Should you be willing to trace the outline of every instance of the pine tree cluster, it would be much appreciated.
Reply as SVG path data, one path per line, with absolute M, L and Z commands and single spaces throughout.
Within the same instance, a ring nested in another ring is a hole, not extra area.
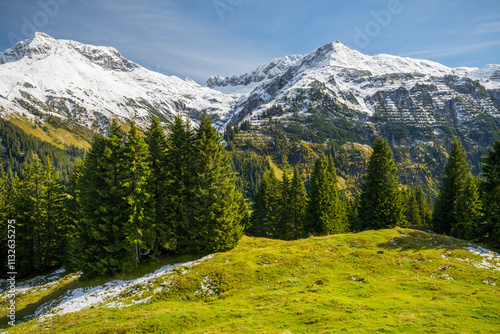
M 386 141 L 376 138 L 359 195 L 353 200 L 343 198 L 339 190 L 337 174 L 332 159 L 323 154 L 317 158 L 309 178 L 309 193 L 296 166 L 291 176 L 285 171 L 280 181 L 272 168 L 263 175 L 250 215 L 244 198 L 236 188 L 236 176 L 220 134 L 213 128 L 209 117 L 203 115 L 199 126 L 194 130 L 180 117 L 176 117 L 166 136 L 157 117 L 153 119 L 143 138 L 133 121 L 127 134 L 116 120 L 111 123 L 108 135 L 94 134 L 91 148 L 83 161 L 78 161 L 68 181 L 69 187 L 65 193 L 50 158 L 43 165 L 35 154 L 19 179 L 13 172 L 0 176 L 0 217 L 2 231 L 6 231 L 7 221 L 14 219 L 16 223 L 16 252 L 19 276 L 43 272 L 63 263 L 89 277 L 134 270 L 146 255 L 153 258 L 163 251 L 200 254 L 228 250 L 236 246 L 244 231 L 253 236 L 291 240 L 316 235 L 325 235 L 353 231 L 422 225 L 432 228 L 435 232 L 500 247 L 500 141 L 496 141 L 483 159 L 483 174 L 477 180 L 473 177 L 460 141 L 455 141 L 445 169 L 439 193 L 433 207 L 421 188 L 411 189 L 401 185 L 392 153 Z M 7 254 L 7 233 L 0 233 L 1 250 Z
M 496 141 L 483 159 L 482 173 L 482 179 L 475 180 L 470 171 L 470 167 L 466 160 L 466 154 L 459 140 L 455 140 L 448 162 L 445 168 L 439 194 L 436 200 L 430 226 L 437 232 L 463 239 L 486 243 L 499 248 L 500 246 L 500 141 Z
M 7 221 L 14 221 L 15 235 L 15 249 L 16 261 L 15 270 L 6 267 L 7 261 L 2 262 L 3 272 L 16 271 L 20 277 L 28 275 L 34 272 L 43 272 L 63 262 L 66 245 L 67 227 L 65 223 L 66 212 L 65 203 L 66 197 L 59 182 L 59 174 L 55 171 L 49 157 L 43 165 L 35 154 L 31 163 L 26 166 L 22 179 L 18 178 L 16 174 L 11 173 L 7 176 L 2 172 L 0 179 L 0 216 L 1 224 L 0 245 L 2 254 L 7 254 Z
M 464 239 L 487 243 L 496 247 L 500 246 L 500 144 L 497 140 L 483 160 L 483 177 L 481 181 L 474 180 L 466 160 L 466 156 L 459 141 L 455 141 L 448 163 L 445 169 L 442 185 L 434 206 L 434 211 L 430 200 L 420 187 L 413 189 L 405 187 L 398 182 L 399 175 L 390 149 L 385 139 L 376 138 L 360 193 L 354 200 L 342 200 L 339 194 L 338 181 L 335 168 L 332 161 L 323 154 L 317 159 L 310 177 L 310 192 L 306 193 L 303 182 L 296 167 L 291 181 L 285 171 L 280 182 L 272 169 L 265 174 L 255 199 L 251 220 L 247 233 L 254 236 L 291 240 L 312 235 L 323 235 L 371 229 L 379 229 L 417 225 L 430 227 L 436 232 Z
M 116 120 L 112 122 L 108 136 L 96 135 L 84 163 L 75 170 L 71 183 L 73 205 L 77 214 L 73 221 L 75 229 L 72 238 L 71 260 L 74 266 L 89 276 L 112 274 L 116 272 L 134 270 L 145 254 L 155 255 L 164 249 L 178 253 L 205 253 L 229 250 L 235 247 L 242 235 L 243 229 L 242 221 L 246 214 L 246 205 L 241 194 L 235 188 L 235 176 L 232 172 L 220 135 L 212 126 L 210 118 L 203 114 L 199 127 L 194 132 L 180 116 L 175 118 L 169 135 L 165 136 L 158 119 L 154 118 L 146 134 L 146 138 L 141 138 L 133 121 L 127 136 Z
M 310 180 L 311 190 L 308 195 L 305 189 L 304 183 L 296 166 L 291 179 L 285 171 L 282 180 L 278 180 L 273 170 L 265 174 L 256 197 L 251 218 L 251 224 L 248 230 L 249 234 L 254 236 L 292 240 L 311 235 L 325 235 L 349 231 L 349 203 L 341 200 L 339 195 L 336 171 L 332 161 L 323 154 L 316 160 Z
M 154 117 L 144 139 L 133 121 L 127 134 L 116 120 L 112 121 L 108 135 L 94 134 L 91 148 L 84 160 L 77 163 L 69 179 L 69 187 L 65 195 L 49 158 L 43 167 L 37 158 L 26 168 L 21 181 L 14 175 L 0 178 L 0 212 L 3 224 L 12 219 L 17 221 L 17 247 L 19 275 L 40 273 L 64 262 L 73 269 L 80 270 L 88 277 L 114 274 L 135 269 L 145 256 L 154 257 L 164 251 L 201 254 L 228 250 L 235 247 L 242 236 L 248 210 L 242 195 L 235 189 L 235 178 L 221 136 L 212 126 L 210 117 L 203 115 L 199 126 L 195 131 L 180 117 L 175 117 L 169 136 L 165 135 L 158 119 Z M 8 245 L 5 239 L 1 247 Z

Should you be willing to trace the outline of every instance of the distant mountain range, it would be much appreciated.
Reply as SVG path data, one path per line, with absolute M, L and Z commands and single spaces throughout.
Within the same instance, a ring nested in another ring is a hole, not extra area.
M 158 115 L 164 122 L 168 122 L 174 114 L 181 113 L 195 121 L 203 111 L 210 114 L 219 128 L 247 120 L 258 130 L 277 122 L 288 136 L 303 140 L 321 142 L 329 138 L 367 143 L 375 135 L 385 136 L 395 144 L 407 145 L 417 142 L 443 141 L 456 136 L 472 145 L 487 145 L 500 136 L 500 65 L 490 65 L 480 68 L 450 68 L 435 62 L 381 54 L 372 56 L 365 55 L 337 42 L 327 44 L 305 55 L 293 55 L 268 61 L 248 73 L 227 77 L 211 76 L 203 87 L 188 78 L 184 80 L 174 76 L 167 76 L 148 70 L 125 58 L 115 48 L 87 45 L 68 40 L 57 40 L 43 33 L 36 33 L 33 38 L 21 42 L 0 54 L 0 114 L 18 113 L 42 119 L 48 115 L 69 119 L 89 127 L 96 123 L 102 129 L 114 116 L 124 120 L 135 118 L 139 123 L 146 123 L 152 114 Z

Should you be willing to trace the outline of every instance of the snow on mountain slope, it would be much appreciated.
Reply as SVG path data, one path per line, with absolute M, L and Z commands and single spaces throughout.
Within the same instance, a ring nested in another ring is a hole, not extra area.
M 293 62 L 284 62 L 274 76 L 267 76 L 263 69 L 266 64 L 260 66 L 253 71 L 251 77 L 264 78 L 260 80 L 249 80 L 248 86 L 242 86 L 242 78 L 249 78 L 248 74 L 228 78 L 212 77 L 206 85 L 224 91 L 250 91 L 228 116 L 227 122 L 232 123 L 248 119 L 256 126 L 262 126 L 262 115 L 273 106 L 279 105 L 286 111 L 273 117 L 281 120 L 285 125 L 290 122 L 290 116 L 298 114 L 304 122 L 319 109 L 323 108 L 325 96 L 329 99 L 330 107 L 345 111 L 323 120 L 334 124 L 336 118 L 347 116 L 349 123 L 361 125 L 376 121 L 375 132 L 380 132 L 380 127 L 385 127 L 385 121 L 375 118 L 375 113 L 387 115 L 382 118 L 405 126 L 427 129 L 432 128 L 431 133 L 445 137 L 448 126 L 468 129 L 476 123 L 476 118 L 483 122 L 485 117 L 493 117 L 495 123 L 500 124 L 500 76 L 499 65 L 489 65 L 480 69 L 476 68 L 451 68 L 435 62 L 383 54 L 370 56 L 351 49 L 340 43 L 336 42 L 322 46 L 304 56 L 296 56 Z M 476 132 L 481 131 L 481 127 L 473 127 Z
M 202 87 L 190 79 L 184 80 L 174 76 L 169 77 L 146 69 L 124 58 L 116 49 L 107 47 L 97 47 L 66 40 L 57 40 L 42 33 L 36 33 L 32 39 L 18 43 L 12 48 L 0 54 L 0 105 L 9 110 L 9 102 L 18 104 L 31 114 L 49 114 L 72 118 L 81 124 L 89 126 L 95 121 L 107 123 L 109 118 L 114 117 L 125 119 L 135 118 L 140 122 L 146 122 L 150 114 L 156 114 L 165 120 L 170 119 L 173 114 L 181 112 L 193 118 L 205 111 L 213 115 L 216 121 L 223 118 L 238 97 L 221 93 L 206 87 Z
M 292 55 L 279 58 L 277 58 L 260 65 L 250 72 L 240 75 L 236 75 L 231 77 L 213 76 L 208 79 L 206 83 L 207 87 L 213 88 L 225 93 L 239 93 L 244 94 L 249 92 L 263 82 L 274 78 L 280 75 L 303 58 L 303 55 Z
M 482 68 L 451 68 L 435 62 L 383 54 L 368 56 L 337 42 L 326 44 L 305 55 L 294 55 L 274 59 L 260 65 L 250 72 L 230 77 L 212 76 L 203 87 L 189 79 L 184 80 L 150 71 L 126 59 L 115 48 L 91 46 L 68 40 L 57 40 L 42 33 L 36 33 L 33 38 L 19 43 L 0 54 L 0 113 L 13 112 L 23 113 L 30 117 L 41 117 L 47 114 L 71 119 L 90 127 L 96 120 L 99 126 L 107 125 L 110 118 L 135 119 L 144 125 L 152 114 L 157 114 L 164 121 L 170 120 L 173 114 L 180 113 L 195 121 L 203 111 L 209 113 L 220 130 L 227 124 L 238 122 L 245 118 L 251 119 L 254 124 L 260 126 L 260 115 L 272 106 L 279 105 L 288 110 L 294 102 L 294 111 L 306 117 L 317 107 L 319 96 L 328 96 L 337 109 L 349 114 L 349 121 L 373 122 L 374 115 L 381 112 L 391 114 L 390 118 L 411 126 L 432 127 L 434 132 L 445 123 L 455 126 L 469 126 L 479 114 L 500 119 L 500 65 L 489 65 Z M 277 117 L 286 120 L 290 115 L 290 111 Z

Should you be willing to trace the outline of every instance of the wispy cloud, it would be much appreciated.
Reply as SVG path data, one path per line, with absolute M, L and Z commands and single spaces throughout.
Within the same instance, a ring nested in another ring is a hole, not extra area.
M 485 34 L 496 33 L 500 32 L 500 22 L 487 22 L 489 23 L 484 23 L 475 28 L 474 31 L 475 34 Z
M 401 56 L 412 57 L 419 57 L 440 58 L 457 55 L 464 54 L 477 51 L 482 50 L 500 45 L 500 40 L 494 40 L 496 41 L 491 41 L 479 43 L 463 45 L 451 45 L 444 48 L 431 49 L 415 51 L 406 53 L 400 54 Z

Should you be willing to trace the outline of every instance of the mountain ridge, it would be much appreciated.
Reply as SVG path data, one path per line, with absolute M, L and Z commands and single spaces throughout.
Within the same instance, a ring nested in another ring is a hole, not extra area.
M 273 59 L 257 66 L 252 71 L 229 77 L 213 76 L 202 86 L 187 78 L 183 80 L 174 76 L 166 76 L 149 70 L 125 58 L 114 48 L 88 45 L 68 40 L 57 40 L 43 33 L 36 33 L 33 38 L 19 43 L 12 48 L 0 53 L 0 105 L 4 114 L 12 111 L 43 119 L 47 115 L 65 118 L 89 127 L 96 123 L 101 130 L 105 129 L 110 118 L 117 117 L 123 120 L 135 119 L 141 124 L 147 124 L 152 114 L 159 116 L 163 122 L 169 122 L 175 114 L 180 114 L 196 123 L 202 112 L 210 114 L 218 130 L 247 119 L 257 130 L 263 127 L 268 110 L 276 106 L 284 109 L 273 117 L 280 123 L 288 136 L 295 135 L 304 140 L 343 139 L 341 134 L 332 137 L 330 133 L 339 132 L 339 120 L 344 119 L 354 127 L 364 131 L 348 139 L 367 144 L 374 135 L 393 138 L 395 143 L 406 144 L 419 140 L 427 141 L 444 140 L 446 136 L 463 137 L 472 144 L 482 140 L 477 138 L 483 127 L 489 126 L 487 143 L 498 136 L 494 133 L 500 126 L 500 65 L 491 64 L 480 68 L 453 68 L 431 61 L 382 54 L 371 56 L 365 55 L 338 42 L 329 43 L 303 55 L 294 55 Z M 324 123 L 325 130 L 312 129 L 312 135 L 303 135 L 304 129 L 294 134 L 286 129 L 295 126 L 308 128 L 315 119 Z

